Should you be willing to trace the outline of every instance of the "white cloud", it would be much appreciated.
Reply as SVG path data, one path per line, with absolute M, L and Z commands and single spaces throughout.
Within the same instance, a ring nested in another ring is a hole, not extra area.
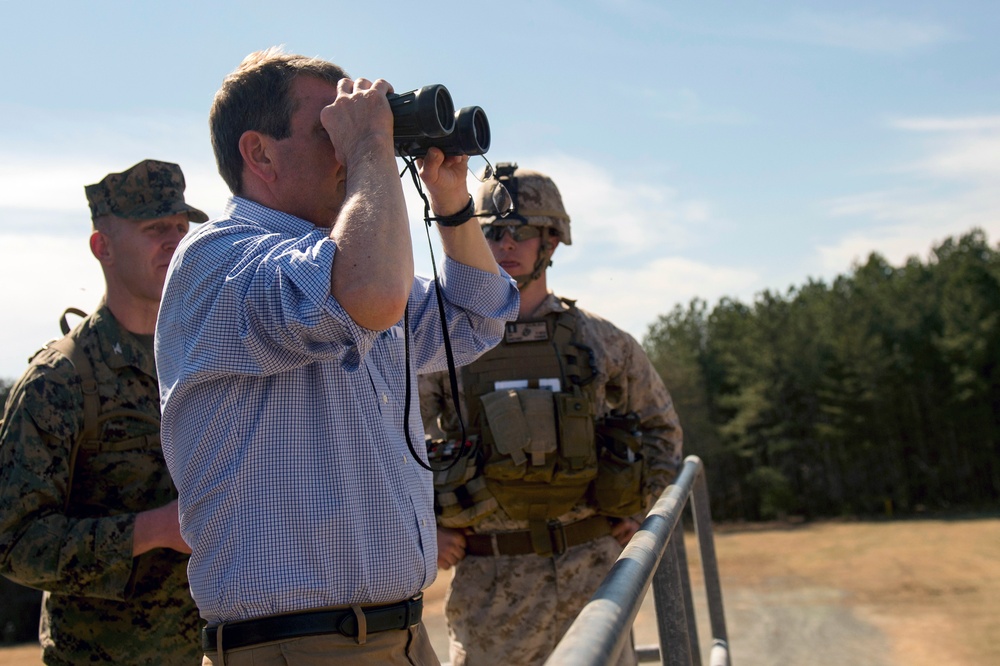
M 962 181 L 976 181 L 993 186 L 1000 177 L 1000 116 L 987 116 L 900 118 L 889 121 L 889 126 L 895 129 L 920 133 L 927 138 L 930 156 L 908 165 L 905 169 L 933 178 Z
M 801 12 L 772 28 L 764 28 L 763 32 L 777 38 L 788 41 L 823 45 L 854 50 L 876 52 L 901 53 L 932 46 L 957 39 L 958 35 L 952 29 L 940 24 L 887 16 L 879 16 L 867 13 L 834 14 Z
M 911 256 L 926 257 L 931 247 L 948 237 L 961 235 L 974 227 L 982 228 L 991 238 L 1000 237 L 1000 190 L 996 186 L 1000 173 L 1000 116 L 971 116 L 964 118 L 935 119 L 931 118 L 900 119 L 891 124 L 899 130 L 945 133 L 928 146 L 929 155 L 904 166 L 898 171 L 921 178 L 921 185 L 843 197 L 827 202 L 827 209 L 832 218 L 867 218 L 878 224 L 866 230 L 850 233 L 834 243 L 818 248 L 820 263 L 829 271 L 865 259 L 872 250 L 883 254 L 890 262 L 899 264 Z
M 1000 130 L 1000 116 L 968 116 L 970 117 L 947 118 L 940 117 L 908 118 L 901 118 L 890 121 L 890 126 L 898 129 L 922 132 L 960 132 Z
M 558 186 L 571 221 L 573 245 L 558 248 L 548 279 L 550 288 L 560 295 L 579 299 L 580 306 L 603 316 L 640 339 L 657 316 L 669 312 L 676 303 L 684 304 L 696 296 L 712 301 L 724 296 L 750 297 L 761 287 L 759 276 L 751 272 L 691 261 L 683 257 L 685 249 L 703 243 L 718 225 L 708 202 L 684 198 L 670 186 L 625 178 L 600 165 L 564 154 L 523 156 L 518 165 L 548 174 Z M 422 205 L 407 178 L 403 187 L 407 197 L 418 273 L 429 275 L 430 265 L 421 221 Z M 432 233 L 439 264 L 441 256 L 436 233 Z M 470 189 L 479 184 L 470 178 Z
M 835 242 L 818 248 L 819 263 L 828 275 L 843 272 L 845 268 L 855 262 L 863 262 L 871 252 L 878 252 L 893 264 L 901 264 L 910 256 L 926 257 L 931 247 L 947 238 L 963 234 L 975 227 L 982 228 L 990 238 L 1000 238 L 1000 194 L 983 186 L 948 195 L 937 196 L 914 190 L 870 193 L 828 202 L 830 215 L 834 217 L 847 216 L 867 218 L 879 224 L 868 229 L 847 234 Z
M 566 155 L 527 157 L 519 162 L 522 166 L 540 171 L 552 177 L 559 189 L 571 221 L 574 255 L 600 256 L 599 264 L 629 260 L 638 260 L 663 253 L 665 248 L 675 251 L 694 243 L 698 235 L 694 230 L 711 218 L 711 207 L 708 202 L 682 198 L 677 191 L 666 185 L 623 178 L 602 166 Z
M 89 215 L 83 186 L 99 181 L 106 173 L 121 171 L 147 157 L 181 164 L 187 183 L 186 199 L 211 213 L 222 211 L 228 192 L 217 172 L 208 139 L 207 127 L 203 117 L 187 114 L 138 113 L 133 115 L 107 113 L 99 114 L 75 113 L 72 123 L 66 123 L 64 114 L 42 109 L 19 107 L 3 109 L 10 121 L 0 131 L 0 181 L 5 185 L 0 191 L 0 207 L 38 212 L 79 212 L 84 219 Z M 41 128 L 52 128 L 56 136 L 40 135 Z M 11 128 L 28 128 L 15 132 Z
M 0 153 L 0 181 L 5 185 L 0 191 L 0 207 L 32 210 L 67 211 L 87 211 L 83 185 L 99 180 L 101 168 L 96 161 L 71 161 L 57 162 L 41 159 L 25 161 L 22 155 Z
M 759 275 L 751 271 L 741 270 L 692 261 L 678 256 L 661 257 L 647 263 L 635 265 L 624 263 L 596 263 L 589 269 L 578 266 L 572 271 L 561 271 L 556 254 L 556 265 L 549 275 L 549 285 L 558 294 L 572 298 L 579 298 L 579 305 L 609 320 L 641 340 L 650 325 L 659 315 L 666 314 L 677 304 L 685 305 L 693 298 L 698 297 L 712 304 L 722 297 L 727 296 L 749 301 L 762 288 Z
M 0 234 L 0 247 L 4 247 L 4 261 L 0 263 L 0 284 L 5 285 L 1 307 L 5 315 L 5 325 L 0 327 L 0 377 L 11 379 L 21 375 L 27 364 L 27 358 L 47 341 L 60 336 L 57 320 L 67 307 L 72 306 L 91 312 L 103 294 L 104 284 L 99 264 L 89 252 L 87 242 L 89 229 L 84 227 L 78 235 L 64 237 Z
M 1000 178 L 1000 127 L 994 134 L 959 138 L 952 141 L 945 149 L 914 165 L 915 169 L 930 176 L 954 180 L 976 181 L 994 188 Z

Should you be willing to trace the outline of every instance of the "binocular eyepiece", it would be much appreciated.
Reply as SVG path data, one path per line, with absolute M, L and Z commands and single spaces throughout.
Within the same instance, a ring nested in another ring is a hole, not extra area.
M 478 106 L 465 107 L 456 112 L 449 91 L 442 84 L 434 84 L 400 94 L 389 93 L 388 97 L 394 120 L 393 128 L 395 151 L 397 155 L 419 158 L 425 156 L 429 148 L 436 147 L 442 150 L 446 156 L 486 154 L 490 146 L 490 128 L 485 112 Z

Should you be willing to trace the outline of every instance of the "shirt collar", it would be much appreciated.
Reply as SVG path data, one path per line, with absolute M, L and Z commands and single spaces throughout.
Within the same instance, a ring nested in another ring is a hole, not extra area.
M 530 315 L 527 319 L 539 319 L 549 314 L 568 311 L 570 308 L 557 296 L 553 292 L 549 291 L 544 299 Z
M 156 377 L 155 361 L 152 355 L 148 353 L 145 347 L 132 334 L 122 327 L 103 301 L 98 309 L 91 318 L 91 325 L 96 336 L 101 355 L 105 363 L 111 368 L 116 370 L 126 366 L 132 366 L 152 377 Z
M 296 235 L 304 235 L 316 229 L 316 225 L 295 216 L 263 205 L 245 198 L 237 196 L 231 196 L 225 208 L 225 217 L 264 227 L 275 232 Z

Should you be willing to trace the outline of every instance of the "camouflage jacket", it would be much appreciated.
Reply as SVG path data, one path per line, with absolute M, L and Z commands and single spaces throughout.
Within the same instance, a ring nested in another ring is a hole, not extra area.
M 188 556 L 168 549 L 156 549 L 133 559 L 131 552 L 135 513 L 164 505 L 177 497 L 159 446 L 159 393 L 153 357 L 134 336 L 122 328 L 104 306 L 80 323 L 72 334 L 91 362 L 99 393 L 101 424 L 98 448 L 79 450 L 71 489 L 67 488 L 73 444 L 83 429 L 83 398 L 80 375 L 67 357 L 48 346 L 37 354 L 9 395 L 0 436 L 0 573 L 21 584 L 45 590 L 40 635 L 46 663 L 191 664 L 200 659 L 199 618 L 187 587 L 186 568 Z
M 615 410 L 624 413 L 635 411 L 640 417 L 643 436 L 642 451 L 645 462 L 644 487 L 646 510 L 651 505 L 650 500 L 658 496 L 675 477 L 681 463 L 682 451 L 682 429 L 670 395 L 642 348 L 633 337 L 599 316 L 576 307 L 578 339 L 581 343 L 593 349 L 597 372 L 593 393 L 594 412 L 599 418 Z M 420 405 L 426 433 L 432 437 L 461 438 L 451 394 L 450 381 L 446 370 L 419 377 Z M 512 520 L 501 508 L 474 527 L 473 531 L 481 533 L 527 529 L 527 521 Z M 529 319 L 541 318 L 550 313 L 569 310 L 567 306 L 551 292 Z M 595 515 L 594 508 L 582 503 L 558 519 L 565 523 Z M 462 398 L 462 413 L 467 419 L 468 411 Z M 461 391 L 461 371 L 459 381 Z

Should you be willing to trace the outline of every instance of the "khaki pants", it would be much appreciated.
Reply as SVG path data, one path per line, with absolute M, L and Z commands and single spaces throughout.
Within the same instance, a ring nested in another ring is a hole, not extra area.
M 364 645 L 359 645 L 355 639 L 338 634 L 331 634 L 298 638 L 285 641 L 267 643 L 226 651 L 224 656 L 225 666 L 319 666 L 333 664 L 340 666 L 385 665 L 396 666 L 441 666 L 422 623 L 407 630 L 392 630 L 369 634 Z M 223 666 L 216 653 L 204 655 L 202 666 Z

